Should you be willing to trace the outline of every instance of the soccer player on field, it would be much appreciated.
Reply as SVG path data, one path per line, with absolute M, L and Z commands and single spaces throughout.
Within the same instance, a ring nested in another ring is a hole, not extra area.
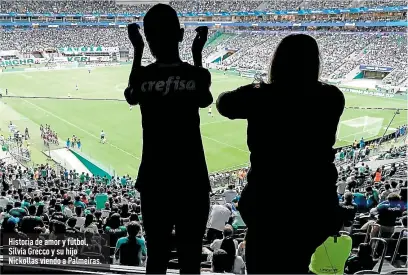
M 103 143 L 104 145 L 105 141 L 105 134 L 103 130 L 102 130 L 100 134 L 100 143 Z
M 211 104 L 208 110 L 208 115 L 212 117 L 213 117 L 212 112 L 212 107 Z
M 77 83 L 76 85 L 76 91 L 78 91 L 79 90 L 78 85 Z
M 195 67 L 182 61 L 179 54 L 179 44 L 183 39 L 184 31 L 181 27 L 176 11 L 170 5 L 156 4 L 144 16 L 144 31 L 150 50 L 157 61 L 145 67 L 141 65 L 144 43 L 137 24 L 128 25 L 129 38 L 134 48 L 134 59 L 128 87 L 125 91 L 125 98 L 130 105 L 140 105 L 143 131 L 143 153 L 135 188 L 140 191 L 144 229 L 149 243 L 146 274 L 165 274 L 171 245 L 170 239 L 163 236 L 170 236 L 175 225 L 176 229 L 177 248 L 181 274 L 200 274 L 202 241 L 205 232 L 209 211 L 209 194 L 211 190 L 201 137 L 199 109 L 208 107 L 213 100 L 210 90 L 211 76 L 208 70 L 202 68 L 202 50 L 207 39 L 208 28 L 198 28 L 192 48 Z M 191 178 L 194 178 L 195 208 L 185 207 L 183 200 L 191 186 Z M 165 200 L 171 196 L 174 203 L 168 204 L 166 211 L 173 213 L 172 217 L 159 220 L 158 215 L 162 216 L 162 210 L 157 205 L 157 201 Z M 167 177 L 173 172 L 183 166 L 183 178 Z

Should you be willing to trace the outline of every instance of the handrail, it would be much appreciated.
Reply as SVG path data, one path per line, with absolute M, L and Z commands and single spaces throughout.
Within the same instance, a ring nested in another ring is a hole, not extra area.
M 398 251 L 402 240 L 404 239 L 408 239 L 406 236 L 404 238 L 404 232 L 407 232 L 408 230 L 405 228 L 400 232 L 399 237 L 394 251 L 391 261 L 391 265 L 393 265 L 395 261 L 398 254 Z
M 386 253 L 388 248 L 388 244 L 385 239 L 376 237 L 372 238 L 371 238 L 370 242 L 370 246 L 371 246 L 373 245 L 373 241 L 378 241 L 383 243 L 384 245 L 384 249 L 383 249 L 381 257 L 380 262 L 378 269 L 378 273 L 382 273 L 381 272 L 385 258 Z M 375 252 L 375 250 L 373 250 L 373 255 Z

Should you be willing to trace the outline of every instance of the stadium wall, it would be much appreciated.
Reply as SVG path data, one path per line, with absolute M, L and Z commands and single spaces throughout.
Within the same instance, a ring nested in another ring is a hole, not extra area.
M 364 77 L 364 73 L 362 72 L 358 73 L 354 78 L 355 79 L 363 79 Z
M 96 165 L 86 158 L 75 151 L 71 149 L 70 150 L 72 153 L 93 175 L 96 175 L 102 177 L 106 176 L 107 178 L 111 179 L 112 177 L 109 173 L 104 170 Z

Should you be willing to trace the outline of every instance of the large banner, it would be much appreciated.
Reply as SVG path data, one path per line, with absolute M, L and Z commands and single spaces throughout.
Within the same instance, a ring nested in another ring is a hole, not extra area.
M 25 58 L 23 59 L 17 59 L 5 60 L 1 60 L 0 65 L 1 67 L 12 66 L 31 65 L 29 64 L 35 65 L 33 64 L 38 64 L 40 63 L 40 59 L 32 58 Z
M 360 66 L 360 70 L 363 71 L 369 71 L 386 72 L 390 72 L 394 69 L 391 67 L 377 66 L 361 65 Z
M 107 53 L 118 52 L 120 48 L 116 47 L 112 47 L 94 46 L 83 46 L 81 47 L 70 47 L 58 48 L 58 51 L 62 53 L 70 54 L 79 53 Z
M 377 92 L 367 91 L 350 88 L 340 88 L 341 91 L 354 93 L 357 94 L 373 96 L 389 98 L 393 98 L 395 95 L 393 94 Z
M 86 62 L 90 61 L 90 58 L 86 56 L 73 56 L 71 57 L 67 57 L 67 61 L 70 62 Z

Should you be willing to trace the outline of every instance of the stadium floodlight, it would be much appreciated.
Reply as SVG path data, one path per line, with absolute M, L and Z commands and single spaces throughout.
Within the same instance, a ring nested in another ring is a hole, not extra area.
M 368 116 L 360 117 L 348 120 L 343 121 L 339 124 L 338 131 L 337 139 L 343 141 L 351 143 L 355 140 L 360 140 L 361 138 L 368 139 L 378 136 L 383 126 L 384 118 L 372 117 Z

